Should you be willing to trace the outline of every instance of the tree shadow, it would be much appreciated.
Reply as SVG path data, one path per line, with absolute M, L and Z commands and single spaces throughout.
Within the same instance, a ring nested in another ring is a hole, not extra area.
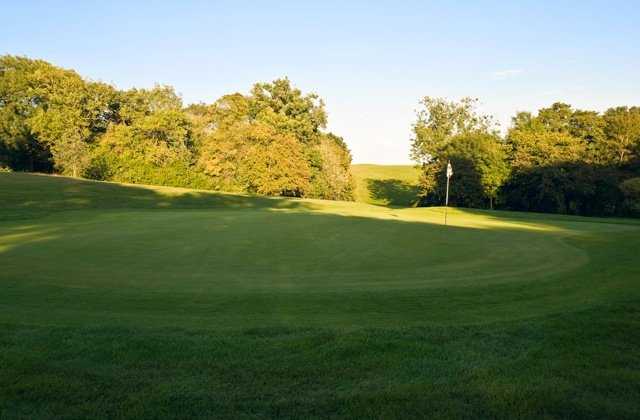
M 290 198 L 255 196 L 247 194 L 237 194 L 172 187 L 164 187 L 141 185 L 130 185 L 65 177 L 22 173 L 0 174 L 0 220 L 30 219 L 61 211 L 94 209 L 101 210 L 126 209 L 194 209 L 227 208 L 234 209 L 243 208 L 276 209 L 315 208 L 313 203 Z
M 633 191 L 624 193 L 623 183 L 630 179 L 640 177 L 640 162 L 635 161 L 624 165 L 609 165 L 580 162 L 557 162 L 553 164 L 513 169 L 506 181 L 498 190 L 493 204 L 495 209 L 522 212 L 550 213 L 567 215 L 607 217 L 640 217 L 640 194 L 634 195 Z M 449 199 L 449 206 L 482 209 L 491 209 L 491 201 L 484 190 L 481 176 L 474 161 L 468 158 L 451 155 L 450 160 L 454 169 L 454 173 L 450 180 Z M 427 192 L 419 198 L 419 206 L 444 206 L 447 186 L 446 162 L 442 161 L 437 167 L 424 167 Z
M 450 161 L 454 169 L 454 175 L 450 178 L 449 193 L 449 205 L 453 207 L 480 208 L 489 208 L 489 201 L 484 195 L 480 174 L 477 169 L 475 163 L 470 159 L 462 156 L 452 155 Z M 441 206 L 445 204 L 447 187 L 447 162 L 442 161 L 439 166 L 435 168 L 434 184 L 430 192 L 420 197 L 420 206 Z
M 420 187 L 398 179 L 366 179 L 368 189 L 372 198 L 376 200 L 384 201 L 388 205 L 402 207 L 413 206 L 417 201 Z
M 580 162 L 560 162 L 555 164 L 522 169 L 513 172 L 500 191 L 503 203 L 501 207 L 508 210 L 534 212 L 553 213 L 571 215 L 611 217 L 640 217 L 640 209 L 636 201 L 626 196 L 621 186 L 624 181 L 636 177 L 640 174 L 640 163 L 636 162 L 622 166 L 589 164 Z

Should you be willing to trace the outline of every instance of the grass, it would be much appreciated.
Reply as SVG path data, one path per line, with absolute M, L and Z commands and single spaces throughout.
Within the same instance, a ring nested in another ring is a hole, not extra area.
M 419 171 L 415 166 L 409 165 L 384 165 L 358 164 L 352 166 L 352 172 L 356 181 L 355 197 L 355 201 L 371 204 L 387 206 L 405 207 L 414 205 L 419 191 L 418 185 Z
M 636 221 L 500 212 L 452 210 L 449 215 L 450 226 L 442 226 L 442 208 L 398 208 L 356 203 L 264 198 L 171 188 L 134 186 L 14 173 L 0 175 L 0 419 L 95 418 L 637 418 L 640 414 L 640 224 Z

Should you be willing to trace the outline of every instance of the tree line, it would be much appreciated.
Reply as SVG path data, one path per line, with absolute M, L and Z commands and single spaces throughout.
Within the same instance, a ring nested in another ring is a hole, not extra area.
M 411 156 L 422 168 L 420 205 L 441 205 L 444 200 L 446 180 L 446 164 L 450 161 L 454 168 L 450 194 L 452 204 L 463 207 L 488 208 L 599 216 L 640 216 L 640 107 L 623 106 L 610 108 L 603 112 L 575 109 L 566 103 L 555 103 L 534 113 L 520 112 L 513 117 L 511 126 L 505 134 L 501 134 L 493 118 L 477 112 L 477 99 L 465 98 L 457 102 L 438 98 L 424 97 L 414 123 Z
M 109 84 L 84 79 L 73 70 L 63 69 L 42 60 L 6 55 L 0 57 L 0 166 L 12 170 L 52 172 L 101 180 L 176 186 L 261 194 L 348 200 L 352 199 L 353 181 L 350 170 L 351 154 L 342 138 L 325 130 L 327 119 L 323 101 L 316 94 L 304 94 L 285 78 L 254 85 L 249 94 L 232 93 L 210 103 L 185 106 L 172 87 L 159 85 L 149 89 L 120 90 Z
M 351 154 L 343 138 L 326 131 L 327 117 L 323 101 L 315 94 L 304 94 L 285 78 L 266 83 L 256 83 L 248 94 L 231 93 L 211 103 L 184 105 L 172 87 L 158 85 L 150 89 L 120 90 L 109 84 L 88 80 L 71 70 L 60 68 L 42 60 L 6 55 L 0 57 L 0 169 L 47 172 L 112 181 L 188 187 L 236 192 L 343 200 L 353 200 L 354 181 L 350 170 Z M 501 133 L 492 117 L 477 112 L 477 99 L 465 98 L 457 102 L 425 96 L 413 127 L 411 156 L 422 168 L 419 205 L 443 205 L 447 162 L 451 161 L 455 171 L 451 189 L 451 203 L 457 206 L 605 216 L 640 216 L 640 107 L 613 107 L 603 112 L 575 109 L 565 103 L 555 103 L 534 113 L 517 112 L 507 133 Z

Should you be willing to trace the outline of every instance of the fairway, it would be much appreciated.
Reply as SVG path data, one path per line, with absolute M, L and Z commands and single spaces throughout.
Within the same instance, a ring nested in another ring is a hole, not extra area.
M 418 182 L 420 175 L 418 167 L 411 165 L 386 165 L 364 164 L 353 164 L 351 168 L 355 181 L 354 197 L 356 201 L 370 204 L 403 207 L 414 205 L 419 192 Z
M 169 418 L 369 417 L 386 418 L 421 416 L 479 418 L 601 417 L 636 418 L 640 413 L 640 267 L 640 223 L 635 221 L 502 212 L 449 210 L 449 226 L 443 226 L 443 209 L 386 207 L 367 203 L 255 197 L 174 188 L 137 186 L 15 173 L 0 176 L 0 418 L 94 417 Z

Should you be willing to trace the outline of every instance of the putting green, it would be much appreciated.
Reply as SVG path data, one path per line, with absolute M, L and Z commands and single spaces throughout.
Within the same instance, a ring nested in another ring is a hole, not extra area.
M 640 286 L 640 225 L 638 221 L 495 212 L 449 210 L 449 226 L 444 226 L 442 208 L 394 208 L 358 203 L 266 198 L 170 188 L 135 186 L 23 174 L 0 174 L 0 418 L 189 418 L 525 418 L 638 418 L 640 395 Z M 378 185 L 380 193 L 407 191 L 394 185 Z
M 633 222 L 605 223 L 595 220 L 449 210 L 449 226 L 443 226 L 443 209 L 387 209 L 364 204 L 313 200 L 269 200 L 232 195 L 244 205 L 234 208 L 208 203 L 206 193 L 176 210 L 175 203 L 190 190 L 153 188 L 154 199 L 144 203 L 150 208 L 126 209 L 128 193 L 135 197 L 136 187 L 118 186 L 121 190 L 103 192 L 110 197 L 102 210 L 100 201 L 81 201 L 88 191 L 100 190 L 105 184 L 38 177 L 31 177 L 62 198 L 71 211 L 57 211 L 43 217 L 5 221 L 0 228 L 0 247 L 3 263 L 5 293 L 0 302 L 11 308 L 10 319 L 32 322 L 78 323 L 91 322 L 137 325 L 237 328 L 278 325 L 342 327 L 468 323 L 515 319 L 584 308 L 620 291 L 592 275 L 594 269 L 607 276 L 621 267 L 603 266 L 600 257 L 615 240 L 639 235 L 639 226 Z M 39 208 L 37 199 L 13 203 L 33 211 Z M 624 247 L 615 251 L 618 259 L 624 255 Z

